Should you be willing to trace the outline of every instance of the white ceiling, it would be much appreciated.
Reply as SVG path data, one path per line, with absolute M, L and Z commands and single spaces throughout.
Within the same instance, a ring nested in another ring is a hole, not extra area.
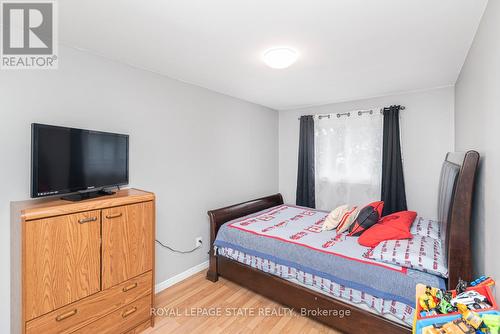
M 454 84 L 463 64 L 486 4 L 486 0 L 238 0 L 59 0 L 60 25 L 59 35 L 63 44 L 88 50 L 106 57 L 239 98 L 277 109 L 284 109 L 377 96 Z M 270 46 L 290 46 L 300 51 L 300 58 L 292 67 L 282 70 L 269 69 L 261 60 L 261 53 Z

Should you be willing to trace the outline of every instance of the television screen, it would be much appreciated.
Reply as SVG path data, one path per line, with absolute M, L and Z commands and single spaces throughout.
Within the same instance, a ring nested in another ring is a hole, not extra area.
M 32 124 L 32 160 L 31 175 L 32 181 L 31 194 L 33 198 L 73 192 L 128 184 L 129 173 L 128 168 L 128 158 L 129 136 L 127 135 L 86 130 L 39 124 Z

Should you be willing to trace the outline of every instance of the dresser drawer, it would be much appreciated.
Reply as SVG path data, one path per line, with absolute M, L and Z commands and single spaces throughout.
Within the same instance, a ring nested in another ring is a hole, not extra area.
M 123 333 L 139 325 L 151 317 L 151 296 L 146 296 L 130 304 L 80 329 L 73 333 L 86 334 L 90 333 L 109 334 L 114 334 Z
M 70 333 L 83 326 L 95 321 L 109 313 L 114 311 L 144 296 L 148 297 L 151 304 L 151 298 L 152 274 L 151 271 L 129 280 L 111 288 L 100 292 L 76 302 L 63 307 L 26 323 L 26 334 Z

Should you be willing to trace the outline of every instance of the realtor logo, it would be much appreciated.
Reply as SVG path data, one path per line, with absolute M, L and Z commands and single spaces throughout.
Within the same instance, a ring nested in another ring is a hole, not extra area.
M 2 34 L 1 49 L 1 56 L 0 69 L 53 69 L 57 68 L 57 44 L 55 39 L 57 31 L 56 26 L 55 7 L 56 5 L 54 1 L 29 1 L 31 2 L 11 1 L 1 1 Z

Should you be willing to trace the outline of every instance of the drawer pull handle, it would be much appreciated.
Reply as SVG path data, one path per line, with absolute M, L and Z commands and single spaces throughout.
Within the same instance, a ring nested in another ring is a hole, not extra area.
M 135 288 L 139 285 L 138 284 L 137 282 L 132 284 L 131 284 L 127 286 L 122 289 L 123 292 L 126 292 Z
M 77 309 L 74 309 L 74 310 L 67 312 L 56 317 L 56 321 L 59 321 L 57 322 L 64 320 L 77 314 Z
M 109 219 L 118 218 L 122 216 L 124 214 L 122 213 L 117 213 L 119 214 L 106 215 L 106 218 Z
M 137 311 L 137 307 L 134 307 L 130 309 L 126 311 L 125 311 L 122 313 L 122 317 L 125 318 Z
M 97 217 L 91 217 L 87 218 L 79 219 L 78 222 L 80 224 L 85 224 L 85 223 L 97 221 Z

